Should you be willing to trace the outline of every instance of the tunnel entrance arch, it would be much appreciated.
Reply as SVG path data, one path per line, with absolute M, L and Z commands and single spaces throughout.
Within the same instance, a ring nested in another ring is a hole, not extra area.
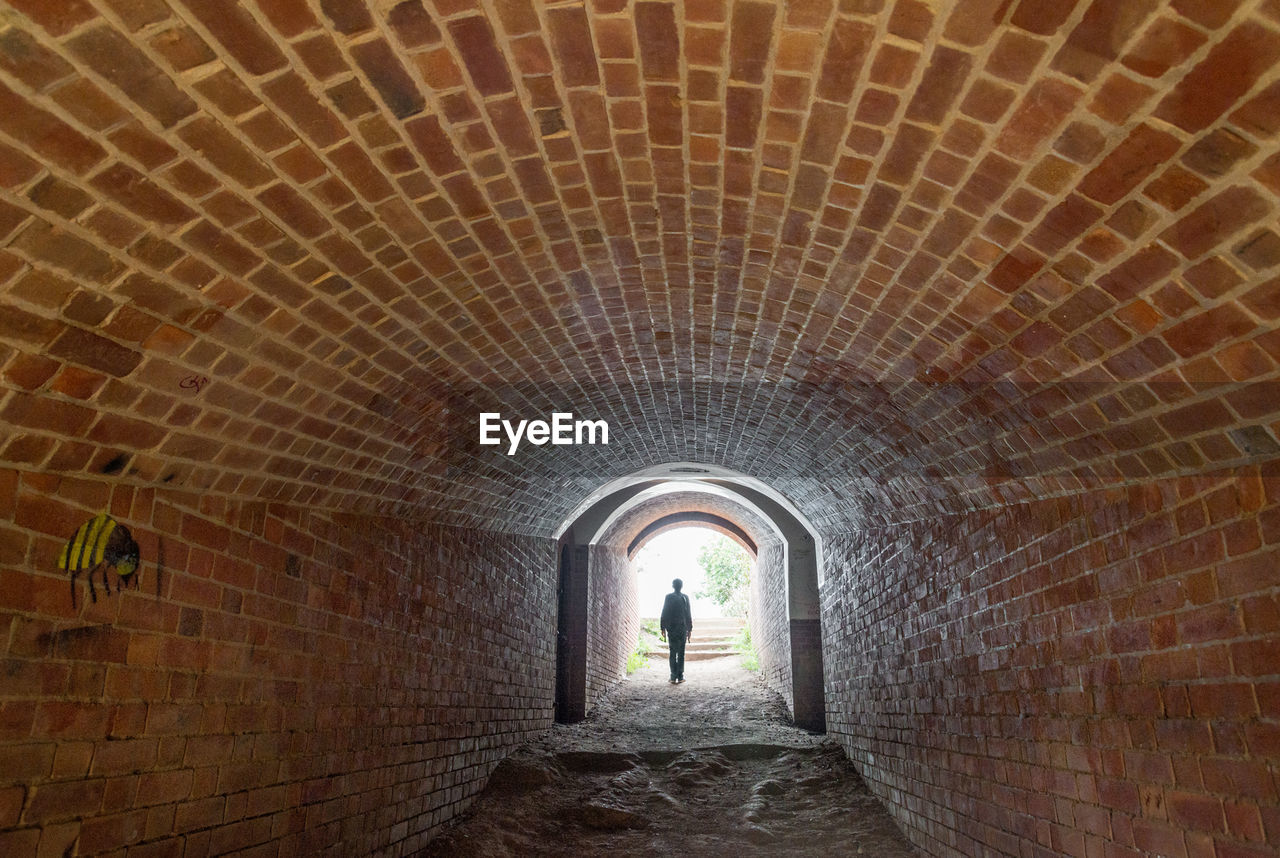
M 648 468 L 606 484 L 586 498 L 562 524 L 557 533 L 562 548 L 569 547 L 572 558 L 582 557 L 582 566 L 571 574 L 581 575 L 583 590 L 590 585 L 590 550 L 620 517 L 666 494 L 679 491 L 701 492 L 726 498 L 757 516 L 781 542 L 786 626 L 782 634 L 787 656 L 787 688 L 781 689 L 790 704 L 796 725 L 816 731 L 825 730 L 826 714 L 819 591 L 821 563 L 821 540 L 806 519 L 784 496 L 752 477 L 721 467 L 682 462 Z M 588 633 L 587 598 L 583 598 L 567 619 L 569 628 L 581 627 L 583 641 Z M 574 676 L 567 675 L 565 683 L 578 682 Z
M 634 559 L 639 551 L 650 541 L 665 532 L 684 527 L 696 526 L 718 532 L 730 538 L 744 549 L 754 559 L 758 552 L 757 545 L 750 535 L 734 522 L 722 516 L 702 512 L 692 511 L 668 514 L 646 525 L 642 530 L 627 546 L 627 556 Z

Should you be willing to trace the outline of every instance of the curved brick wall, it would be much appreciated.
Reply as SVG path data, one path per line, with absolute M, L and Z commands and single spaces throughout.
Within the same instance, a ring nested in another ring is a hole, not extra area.
M 1275 0 L 603 0 L 537 3 L 530 0 L 6 0 L 0 12 L 0 580 L 0 846 L 15 853 L 157 849 L 408 853 L 467 799 L 499 751 L 548 723 L 554 704 L 556 550 L 552 536 L 581 501 L 610 480 L 668 461 L 720 465 L 763 481 L 790 499 L 833 548 L 822 591 L 828 721 L 925 854 L 1263 857 L 1278 846 L 1276 488 L 1280 433 L 1280 9 Z M 161 593 L 71 603 L 58 552 L 88 518 L 106 511 L 133 530 L 148 570 L 165 554 Z M 565 410 L 610 422 L 608 446 L 480 446 L 479 411 L 532 420 Z M 585 680 L 603 689 L 620 639 L 604 632 Z M 598 612 L 622 636 L 626 610 L 600 581 Z M 340 734 L 349 724 L 377 739 L 360 753 Z
M 52 488 L 6 469 L 0 473 L 1 606 L 6 640 L 0 721 L 0 844 L 13 856 L 76 847 L 81 855 L 102 854 L 140 844 L 217 854 L 258 845 L 287 854 L 411 852 L 468 803 L 510 747 L 550 726 L 554 683 L 555 559 L 551 541 L 402 521 L 317 512 L 267 503 L 224 503 L 195 495 L 68 480 Z M 163 569 L 145 561 L 139 586 L 90 601 L 83 581 L 73 610 L 66 574 L 52 567 L 65 533 L 105 506 L 136 534 L 146 559 L 163 556 Z
M 1275 557 L 1280 535 L 1280 481 L 1253 474 L 1160 483 L 1120 492 L 1028 504 L 923 523 L 865 531 L 831 541 L 832 566 L 822 600 L 827 649 L 828 723 L 926 855 L 1016 854 L 1027 847 L 1062 854 L 1267 856 L 1280 831 L 1276 768 L 1280 691 L 1277 682 Z
M 790 711 L 794 712 L 791 639 L 785 598 L 786 586 L 785 550 L 782 542 L 773 539 L 761 545 L 756 560 L 751 592 L 751 606 L 749 618 L 753 647 L 756 649 L 761 673 L 769 687 L 783 696 Z
M 586 699 L 589 710 L 610 687 L 625 679 L 627 658 L 637 645 L 641 615 L 648 614 L 638 602 L 636 580 L 624 546 L 601 544 L 591 547 L 588 598 L 586 673 L 587 680 Z

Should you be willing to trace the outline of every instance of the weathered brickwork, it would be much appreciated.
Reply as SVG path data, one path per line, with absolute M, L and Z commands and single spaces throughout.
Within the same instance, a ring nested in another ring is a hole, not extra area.
M 774 538 L 772 529 L 757 514 L 743 505 L 725 497 L 695 490 L 675 491 L 652 498 L 623 513 L 612 525 L 601 540 L 620 545 L 624 549 L 631 545 L 652 523 L 669 516 L 681 513 L 702 513 L 722 518 L 738 526 L 757 544 Z M 733 536 L 718 526 L 699 523 L 726 535 Z
M 753 645 L 757 652 L 761 673 L 769 687 L 783 696 L 789 709 L 794 707 L 790 629 L 786 600 L 786 574 L 785 551 L 783 543 L 774 539 L 761 545 L 757 558 L 751 589 L 750 606 L 748 619 Z
M 587 707 L 591 708 L 606 691 L 625 678 L 627 658 L 638 642 L 641 608 L 637 600 L 636 578 L 624 545 L 598 544 L 591 547 L 588 586 L 588 646 L 586 655 Z
M 58 854 L 74 842 L 79 854 L 217 854 L 258 846 L 268 855 L 410 854 L 479 790 L 493 765 L 515 744 L 550 726 L 554 682 L 555 546 L 545 540 L 338 514 L 314 513 L 272 504 L 231 504 L 210 498 L 0 472 L 0 623 L 5 677 L 0 685 L 0 851 L 13 855 Z M 73 610 L 66 575 L 54 567 L 59 548 L 80 522 L 104 508 L 132 529 L 145 558 L 140 587 L 89 601 L 83 582 Z
M 7 428 L 0 459 L 12 467 L 310 506 L 397 512 L 548 535 L 600 481 L 666 460 L 721 463 L 771 483 L 829 530 L 1079 492 L 1097 479 L 1138 480 L 1253 462 L 1280 452 L 1278 365 L 1280 17 L 1272 0 L 930 0 L 699 0 L 267 2 L 7 0 L 0 49 L 0 418 Z M 611 421 L 613 444 L 512 457 L 476 447 L 469 393 L 492 384 L 529 419 L 566 406 Z M 1044 387 L 1069 378 L 1097 385 Z
M 556 610 L 553 533 L 602 483 L 660 463 L 708 463 L 751 475 L 786 496 L 839 547 L 823 588 L 834 725 L 924 849 L 934 854 L 1247 857 L 1275 850 L 1274 492 L 1195 475 L 1257 468 L 1276 480 L 1280 434 L 1280 1 L 1240 0 L 0 0 L 0 602 L 9 620 L 0 714 L 0 771 L 36 771 L 0 786 L 0 851 L 92 852 L 179 836 L 192 854 L 244 847 L 285 854 L 407 851 L 468 798 L 497 752 L 551 718 Z M 127 592 L 72 611 L 56 551 L 86 518 L 106 509 L 134 529 L 151 564 L 165 546 L 162 597 Z M 478 405 L 534 420 L 565 410 L 610 422 L 610 444 L 504 450 L 477 444 Z M 627 632 L 613 555 L 599 591 L 591 693 L 617 676 L 608 655 Z M 790 693 L 787 623 L 779 599 L 762 598 L 753 625 L 772 685 Z
M 827 543 L 834 562 L 823 591 L 829 726 L 924 854 L 960 858 L 976 855 L 1167 856 L 1264 857 L 1280 842 L 1280 580 L 1275 566 L 1280 536 L 1280 480 L 1252 475 L 1159 482 L 1129 490 L 1024 505 L 830 538 Z

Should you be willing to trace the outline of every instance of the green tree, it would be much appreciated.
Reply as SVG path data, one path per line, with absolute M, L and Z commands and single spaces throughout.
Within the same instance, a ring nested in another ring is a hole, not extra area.
M 697 560 L 705 575 L 705 586 L 695 595 L 699 598 L 708 598 L 720 605 L 727 616 L 745 616 L 748 608 L 751 561 L 746 551 L 728 537 L 719 534 L 715 539 L 707 543 L 700 549 Z

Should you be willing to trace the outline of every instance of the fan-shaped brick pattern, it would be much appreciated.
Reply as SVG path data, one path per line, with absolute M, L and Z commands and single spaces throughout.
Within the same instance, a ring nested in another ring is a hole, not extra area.
M 1273 458 L 1276 452 L 1277 127 L 1280 27 L 1273 4 L 919 2 L 534 2 L 42 3 L 12 2 L 0 47 L 4 420 L 14 430 L 0 457 L 20 469 L 117 474 L 121 479 L 336 508 L 399 512 L 548 533 L 592 482 L 660 460 L 714 461 L 772 481 L 823 523 L 917 516 Z M 611 422 L 611 445 L 512 457 L 477 445 L 473 399 L 481 394 L 529 419 L 562 407 Z

